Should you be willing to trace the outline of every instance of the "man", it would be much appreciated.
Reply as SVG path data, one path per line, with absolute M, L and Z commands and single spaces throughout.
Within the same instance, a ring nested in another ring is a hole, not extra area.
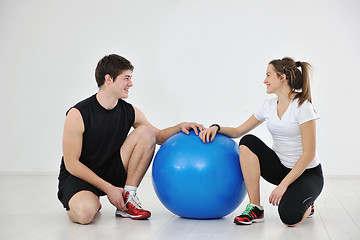
M 67 112 L 64 128 L 63 139 L 63 156 L 60 169 L 58 197 L 66 209 L 69 217 L 73 222 L 84 224 L 91 223 L 101 207 L 99 196 L 107 195 L 109 200 L 117 209 L 115 215 L 121 217 L 128 217 L 132 219 L 145 219 L 150 217 L 151 213 L 141 207 L 136 194 L 136 190 L 149 166 L 154 154 L 155 144 L 162 144 L 167 138 L 180 131 L 187 133 L 192 128 L 196 134 L 205 128 L 201 125 L 194 123 L 182 123 L 166 129 L 160 130 L 149 123 L 144 115 L 140 110 L 123 100 L 128 97 L 129 88 L 133 86 L 132 79 L 133 66 L 128 60 L 120 56 L 113 54 L 101 59 L 96 68 L 95 75 L 99 90 L 96 94 L 78 103 Z M 135 128 L 128 136 L 131 127 Z

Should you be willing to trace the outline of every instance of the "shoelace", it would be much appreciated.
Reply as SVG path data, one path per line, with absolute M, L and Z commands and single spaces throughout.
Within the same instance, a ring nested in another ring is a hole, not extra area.
M 254 206 L 253 206 L 249 204 L 248 204 L 245 210 L 242 214 L 242 215 L 246 215 L 250 216 L 250 212 L 253 210 Z
M 125 204 L 129 203 L 129 202 L 137 208 L 140 209 L 142 209 L 141 204 L 141 203 L 136 195 L 129 195 L 128 199 Z

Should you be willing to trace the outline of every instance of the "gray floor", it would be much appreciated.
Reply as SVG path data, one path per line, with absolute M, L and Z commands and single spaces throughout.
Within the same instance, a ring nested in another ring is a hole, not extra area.
M 138 194 L 144 208 L 151 210 L 152 214 L 151 220 L 139 221 L 114 217 L 114 208 L 108 201 L 106 197 L 101 198 L 103 207 L 92 224 L 83 226 L 71 222 L 56 197 L 57 183 L 56 175 L 18 175 L 0 174 L 0 190 L 1 194 L 0 203 L 0 239 L 62 239 L 90 240 L 95 239 L 253 239 L 342 239 L 360 239 L 360 178 L 326 178 L 324 190 L 315 205 L 315 214 L 312 219 L 308 219 L 300 225 L 294 228 L 285 227 L 281 222 L 277 214 L 277 209 L 267 203 L 268 196 L 274 187 L 269 184 L 262 182 L 261 193 L 265 210 L 265 222 L 254 224 L 250 226 L 238 226 L 232 223 L 233 218 L 242 212 L 247 202 L 247 197 L 235 212 L 221 219 L 213 220 L 191 220 L 177 217 L 162 206 L 154 193 L 150 176 L 147 175 L 139 189 Z

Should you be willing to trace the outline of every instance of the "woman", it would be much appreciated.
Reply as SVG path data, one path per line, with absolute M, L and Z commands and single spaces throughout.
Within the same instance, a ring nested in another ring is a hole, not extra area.
M 256 222 L 262 222 L 264 218 L 264 210 L 260 203 L 260 194 L 259 183 L 261 175 L 267 181 L 278 186 L 272 192 L 269 198 L 270 203 L 277 206 L 280 217 L 283 223 L 288 226 L 294 226 L 313 214 L 314 201 L 319 196 L 324 183 L 321 166 L 316 151 L 316 125 L 315 121 L 318 117 L 312 105 L 309 78 L 309 71 L 310 65 L 306 62 L 296 62 L 290 58 L 284 58 L 271 61 L 268 66 L 264 83 L 269 94 L 274 93 L 278 97 L 266 101 L 249 119 L 237 128 L 227 127 L 220 127 L 217 123 L 198 134 L 203 142 L 212 141 L 218 132 L 232 138 L 239 138 L 259 125 L 266 120 L 268 128 L 273 138 L 273 145 L 272 149 L 267 146 L 258 138 L 252 135 L 245 135 L 240 141 L 239 147 L 240 163 L 250 202 L 243 213 L 234 219 L 234 223 L 247 225 Z

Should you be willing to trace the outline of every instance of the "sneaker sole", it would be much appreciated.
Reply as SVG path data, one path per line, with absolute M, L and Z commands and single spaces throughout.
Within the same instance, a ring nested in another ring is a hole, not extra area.
M 140 220 L 147 219 L 151 217 L 151 214 L 148 214 L 148 216 L 146 215 L 139 215 L 137 216 L 131 215 L 127 213 L 120 212 L 119 214 L 118 212 L 116 213 L 115 214 L 116 217 L 126 218 L 130 218 L 134 220 Z
M 251 225 L 253 223 L 259 223 L 264 221 L 263 217 L 262 219 L 256 219 L 249 222 L 241 222 L 237 220 L 234 220 L 234 223 L 238 225 Z

